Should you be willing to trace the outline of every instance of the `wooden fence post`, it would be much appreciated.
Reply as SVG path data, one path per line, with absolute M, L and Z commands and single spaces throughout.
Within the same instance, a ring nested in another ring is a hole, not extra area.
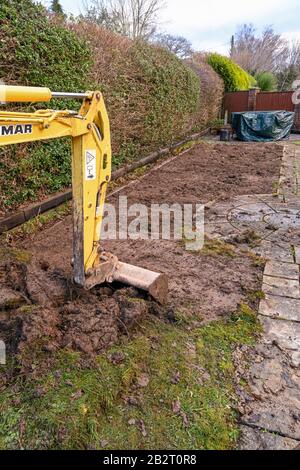
M 248 92 L 248 111 L 256 111 L 256 103 L 257 95 L 260 91 L 260 89 L 256 87 L 255 88 L 251 88 Z

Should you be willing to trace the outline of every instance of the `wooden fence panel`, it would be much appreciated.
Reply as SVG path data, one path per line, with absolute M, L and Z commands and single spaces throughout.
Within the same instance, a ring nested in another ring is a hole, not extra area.
M 242 112 L 246 110 L 248 110 L 248 91 L 243 91 L 245 92 L 239 92 L 225 93 L 224 100 L 224 110 L 229 112 L 229 119 L 230 117 L 232 112 Z
M 294 111 L 295 106 L 292 101 L 293 92 L 261 92 L 257 94 L 256 101 L 256 111 L 277 111 L 281 110 L 288 111 Z

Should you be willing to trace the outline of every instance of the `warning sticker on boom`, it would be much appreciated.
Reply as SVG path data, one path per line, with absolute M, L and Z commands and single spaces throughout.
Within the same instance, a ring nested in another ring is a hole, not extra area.
M 96 178 L 96 151 L 97 150 L 94 149 L 90 150 L 86 150 L 85 153 L 85 179 L 88 180 L 95 180 Z

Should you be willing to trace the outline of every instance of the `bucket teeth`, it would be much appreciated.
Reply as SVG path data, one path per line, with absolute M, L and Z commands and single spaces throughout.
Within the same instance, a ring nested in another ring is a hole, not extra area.
M 85 278 L 85 282 L 84 287 L 88 290 L 97 285 L 107 282 L 112 282 L 112 277 L 115 270 L 116 270 L 119 263 L 117 257 L 112 254 L 108 252 L 102 252 L 97 259 L 98 263 L 95 267 L 87 271 Z

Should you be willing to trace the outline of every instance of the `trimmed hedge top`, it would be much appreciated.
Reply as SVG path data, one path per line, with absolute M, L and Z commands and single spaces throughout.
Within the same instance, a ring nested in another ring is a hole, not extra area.
M 232 92 L 246 90 L 256 85 L 256 80 L 244 70 L 237 64 L 230 59 L 221 55 L 216 53 L 213 53 L 208 55 L 207 61 L 219 75 L 220 75 L 224 82 L 226 92 Z

